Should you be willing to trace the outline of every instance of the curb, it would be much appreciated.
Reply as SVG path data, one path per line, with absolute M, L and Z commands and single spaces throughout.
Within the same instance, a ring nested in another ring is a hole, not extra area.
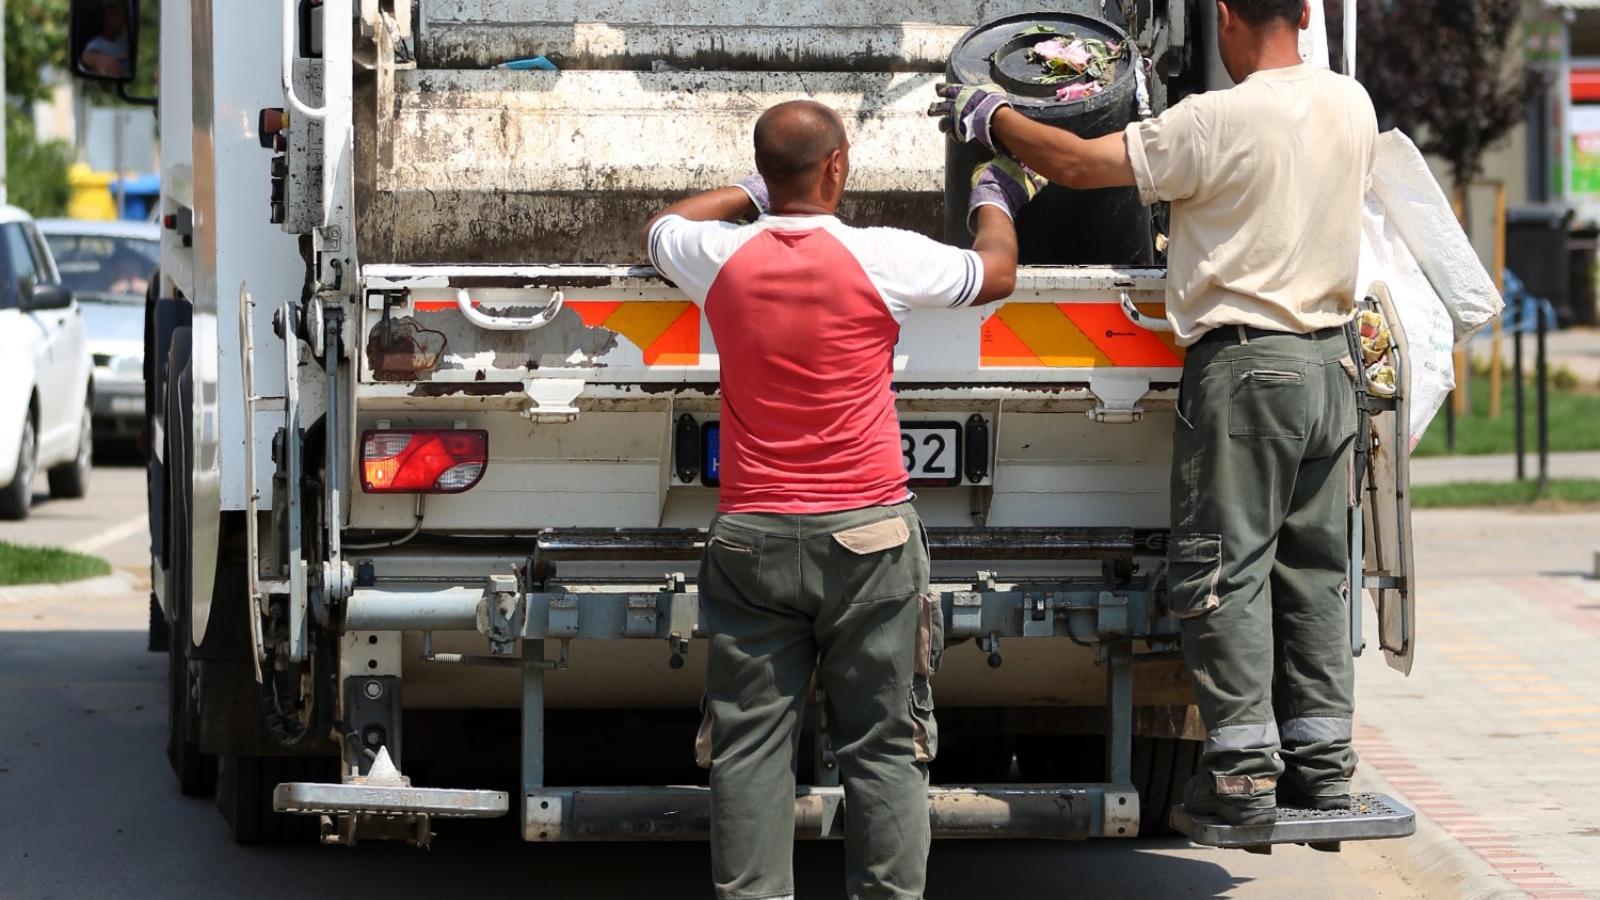
M 17 585 L 0 587 L 0 604 L 23 603 L 51 599 L 62 599 L 148 593 L 130 574 L 121 570 L 114 570 L 110 575 L 70 582 Z
M 1356 776 L 1357 790 L 1389 794 L 1412 808 L 1416 817 L 1416 833 L 1409 838 L 1383 843 L 1383 850 L 1392 850 L 1397 860 L 1403 863 L 1408 871 L 1418 876 L 1419 887 L 1448 886 L 1460 900 L 1500 900 L 1504 898 L 1526 898 L 1527 893 L 1508 882 L 1481 857 L 1446 832 L 1372 766 L 1363 765 Z

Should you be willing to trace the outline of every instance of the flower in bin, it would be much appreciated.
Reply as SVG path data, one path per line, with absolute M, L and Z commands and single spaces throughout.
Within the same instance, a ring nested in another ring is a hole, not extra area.
M 1086 70 L 1093 58 L 1093 54 L 1081 40 L 1074 40 L 1069 43 L 1058 38 L 1040 42 L 1034 46 L 1033 52 L 1053 68 L 1058 69 L 1067 68 L 1080 73 Z

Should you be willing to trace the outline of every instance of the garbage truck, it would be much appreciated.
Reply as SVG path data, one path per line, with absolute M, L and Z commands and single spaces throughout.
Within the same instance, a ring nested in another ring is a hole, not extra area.
M 79 51 L 107 30 L 103 0 L 73 3 L 74 69 L 121 86 L 158 47 L 162 261 L 147 303 L 145 346 L 153 643 L 170 660 L 169 758 L 184 793 L 212 794 L 237 841 L 402 839 L 424 846 L 454 818 L 510 817 L 528 842 L 698 838 L 708 833 L 708 787 L 692 760 L 705 660 L 695 569 L 719 493 L 718 354 L 701 310 L 646 264 L 636 234 L 669 199 L 748 175 L 753 119 L 774 102 L 809 96 L 839 109 L 849 127 L 853 165 L 844 218 L 946 237 L 947 143 L 924 114 L 959 42 L 987 22 L 1086 22 L 1121 35 L 1127 50 L 1113 93 L 1124 122 L 1216 86 L 1214 8 L 1181 0 L 1074 0 L 1042 15 L 1027 1 L 704 3 L 681 0 L 160 0 L 158 34 L 147 1 L 125 0 L 122 71 L 87 67 Z M 946 644 L 935 686 L 942 737 L 929 792 L 936 836 L 1124 839 L 1164 830 L 1204 739 L 1163 583 L 1171 436 L 1183 353 L 1163 327 L 1162 211 L 1136 213 L 1092 227 L 1123 231 L 1121 256 L 1024 265 L 1013 297 L 987 308 L 931 312 L 907 321 L 894 361 L 904 460 L 929 537 Z M 1351 516 L 1352 574 L 1382 601 L 1380 647 L 1402 668 L 1413 650 L 1401 398 L 1374 410 L 1372 476 Z M 821 696 L 812 696 L 804 734 L 796 837 L 837 837 L 844 805 Z M 1349 831 L 1283 833 L 1303 841 L 1375 835 Z M 1364 645 L 1358 601 L 1351 601 L 1352 652 Z

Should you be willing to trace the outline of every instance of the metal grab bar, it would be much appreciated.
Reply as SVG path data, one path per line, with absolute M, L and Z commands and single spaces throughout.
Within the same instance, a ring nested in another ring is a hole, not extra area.
M 474 307 L 467 289 L 457 289 L 457 308 L 468 320 L 478 327 L 486 330 L 503 331 L 528 331 L 540 329 L 551 322 L 564 306 L 564 294 L 560 289 L 553 291 L 551 300 L 541 311 L 528 318 L 521 318 L 491 315 L 483 312 Z
M 309 106 L 298 97 L 293 84 L 293 68 L 296 31 L 295 13 L 299 0 L 282 0 L 281 78 L 283 91 L 287 104 L 296 112 L 308 118 L 320 121 L 326 117 L 327 107 L 315 108 Z
M 1164 319 L 1145 315 L 1138 310 L 1127 292 L 1121 292 L 1120 297 L 1120 306 L 1125 316 L 1133 325 L 1152 332 L 1171 333 L 1173 329 L 1170 323 Z

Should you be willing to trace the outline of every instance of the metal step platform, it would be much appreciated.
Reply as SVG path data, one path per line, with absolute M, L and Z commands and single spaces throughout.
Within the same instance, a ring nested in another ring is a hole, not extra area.
M 1373 793 L 1352 795 L 1352 808 L 1347 810 L 1322 811 L 1279 807 L 1276 821 L 1270 824 L 1233 826 L 1211 816 L 1192 815 L 1182 806 L 1173 807 L 1170 820 L 1172 827 L 1199 845 L 1267 852 L 1275 844 L 1304 844 L 1320 850 L 1337 850 L 1340 843 L 1347 841 L 1377 840 L 1407 837 L 1415 832 L 1415 812 L 1389 796 Z

